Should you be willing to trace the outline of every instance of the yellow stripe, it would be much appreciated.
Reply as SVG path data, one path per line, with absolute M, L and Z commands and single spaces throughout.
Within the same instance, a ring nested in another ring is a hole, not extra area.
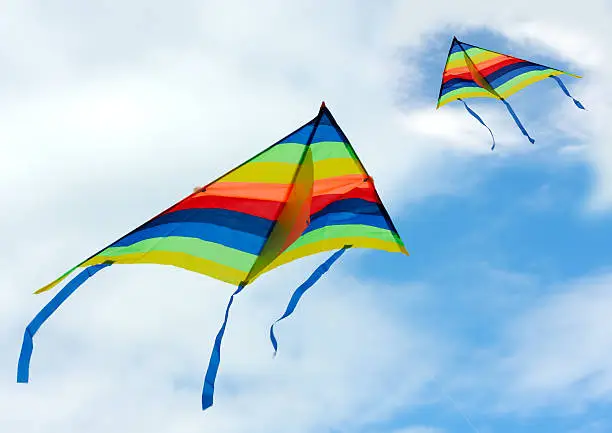
M 296 163 L 274 162 L 251 162 L 220 179 L 217 183 L 226 182 L 272 183 L 283 184 L 290 184 L 298 166 Z
M 363 237 L 341 237 L 339 238 L 326 239 L 317 242 L 305 245 L 301 247 L 286 251 L 274 260 L 260 275 L 295 260 L 322 252 L 340 249 L 347 245 L 352 245 L 352 248 L 362 248 L 375 249 L 384 251 L 409 255 L 406 249 L 395 242 Z
M 246 277 L 247 273 L 212 261 L 192 256 L 184 253 L 178 252 L 151 251 L 144 256 L 140 253 L 128 254 L 117 256 L 97 256 L 87 261 L 83 266 L 88 266 L 103 263 L 104 261 L 111 260 L 116 264 L 149 264 L 170 265 L 209 276 L 234 285 L 238 285 Z
M 363 174 L 361 169 L 354 159 L 350 158 L 331 158 L 318 161 L 314 163 L 314 181 L 335 177 L 348 175 Z
M 490 52 L 484 52 L 476 54 L 468 53 L 469 56 L 473 63 L 475 63 L 478 67 L 478 63 L 490 60 L 499 57 L 508 57 L 506 56 L 501 56 L 498 54 Z M 458 58 L 450 60 L 447 65 L 446 69 L 453 69 L 467 65 L 464 57 L 458 57 Z
M 548 78 L 552 75 L 562 75 L 563 73 L 559 71 L 555 71 L 545 70 L 540 74 L 524 79 L 515 84 L 511 83 L 514 79 L 507 82 L 499 86 L 501 90 L 497 92 L 504 98 L 506 98 L 530 85 Z M 519 76 L 514 78 L 520 80 L 521 76 Z
M 222 178 L 217 182 L 265 183 L 290 184 L 296 171 L 298 164 L 278 162 L 253 162 L 246 165 L 240 169 Z M 349 157 L 345 158 L 333 158 L 321 160 L 314 163 L 315 180 L 325 179 L 330 177 L 334 177 L 353 174 L 362 174 L 362 171 L 354 159 Z
M 439 103 L 438 108 L 448 103 L 456 100 L 460 98 L 464 99 L 469 98 L 479 97 L 488 98 L 492 98 L 497 99 L 495 95 L 492 94 L 485 89 L 479 88 L 474 88 L 474 91 L 467 91 L 463 93 L 455 91 L 450 92 L 446 94 L 441 98 Z M 461 88 L 456 90 L 462 90 Z

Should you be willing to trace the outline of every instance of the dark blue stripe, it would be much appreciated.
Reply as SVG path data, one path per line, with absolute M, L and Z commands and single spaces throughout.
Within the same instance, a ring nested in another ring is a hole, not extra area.
M 212 208 L 205 208 L 203 209 L 191 209 L 181 210 L 159 216 L 141 227 L 140 230 L 170 223 L 193 222 L 208 223 L 247 233 L 250 233 L 260 237 L 266 237 L 275 221 L 231 210 Z
M 381 214 L 380 208 L 378 203 L 358 198 L 349 198 L 335 201 L 329 204 L 322 209 L 311 216 L 311 221 L 316 219 L 324 215 L 337 212 L 351 212 L 357 214 Z
M 265 242 L 265 238 L 260 236 L 245 232 L 214 224 L 197 222 L 177 222 L 159 225 L 139 230 L 123 238 L 111 245 L 111 247 L 121 247 L 131 245 L 146 239 L 170 236 L 179 236 L 195 238 L 224 245 L 244 252 L 257 255 L 261 250 Z
M 384 216 L 380 214 L 375 215 L 369 214 L 357 214 L 350 212 L 338 212 L 324 215 L 316 219 L 311 221 L 304 233 L 307 233 L 327 226 L 356 224 L 361 225 L 367 225 L 383 229 L 391 230 Z
M 476 82 L 472 80 L 460 79 L 452 79 L 443 85 L 442 89 L 441 96 L 443 96 L 452 91 L 457 89 L 469 87 L 480 88 L 480 87 Z
M 502 85 L 508 81 L 524 73 L 536 70 L 544 70 L 549 68 L 545 66 L 535 65 L 529 62 L 524 62 L 520 63 L 515 63 L 504 67 L 490 74 L 486 77 L 487 81 L 495 88 Z

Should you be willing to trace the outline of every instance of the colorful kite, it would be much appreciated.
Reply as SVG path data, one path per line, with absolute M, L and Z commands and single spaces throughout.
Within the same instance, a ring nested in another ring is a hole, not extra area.
M 63 287 L 26 328 L 18 365 L 17 382 L 28 382 L 34 334 L 49 317 L 80 285 L 100 270 L 111 265 L 140 263 L 170 265 L 207 275 L 237 286 L 228 303 L 223 323 L 215 340 L 202 392 L 202 410 L 212 406 L 215 379 L 220 361 L 220 350 L 231 304 L 235 296 L 262 274 L 294 260 L 325 251 L 339 249 L 295 291 L 283 316 L 270 327 L 270 337 L 276 354 L 277 343 L 274 333 L 274 324 L 291 314 L 303 293 L 317 281 L 348 248 L 368 248 L 408 254 L 401 239 L 379 197 L 372 179 L 366 171 L 343 132 L 323 103 L 316 117 L 280 141 L 206 186 L 198 189 L 187 197 L 76 266 L 48 285 L 35 292 L 40 293 L 51 289 L 77 268 L 85 268 L 76 277 Z
M 582 77 L 549 67 L 506 55 L 461 42 L 454 36 L 444 70 L 436 109 L 454 100 L 461 101 L 469 113 L 488 129 L 493 139 L 493 150 L 495 146 L 495 140 L 492 131 L 484 122 L 465 102 L 464 98 L 495 98 L 502 101 L 519 128 L 532 144 L 536 141 L 529 135 L 506 99 L 513 94 L 532 84 L 550 77 L 556 81 L 566 95 L 572 99 L 578 108 L 584 109 L 583 105 L 571 96 L 568 90 L 558 76 L 563 74 L 578 78 Z

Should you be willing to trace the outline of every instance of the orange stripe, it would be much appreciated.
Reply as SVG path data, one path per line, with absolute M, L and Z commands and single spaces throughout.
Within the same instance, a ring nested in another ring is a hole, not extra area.
M 207 187 L 206 191 L 198 193 L 192 197 L 210 196 L 235 197 L 268 200 L 284 203 L 287 197 L 287 193 L 290 185 L 286 184 L 252 183 L 238 182 L 218 182 Z M 366 176 L 362 174 L 352 174 L 317 180 L 314 183 L 313 196 L 331 194 L 343 194 L 355 188 L 368 188 L 369 182 L 364 182 Z
M 369 182 L 365 182 L 366 176 L 361 174 L 354 174 L 352 175 L 347 175 L 323 179 L 315 181 L 313 187 L 313 197 L 329 194 L 343 194 L 356 188 L 369 188 Z
M 484 69 L 507 60 L 512 59 L 511 57 L 505 56 L 499 56 L 499 57 L 480 62 L 474 64 L 480 69 Z
M 258 183 L 234 182 L 218 182 L 207 187 L 205 191 L 197 194 L 193 197 L 199 197 L 208 195 L 226 197 L 232 197 L 247 198 L 280 202 L 285 202 L 290 184 Z

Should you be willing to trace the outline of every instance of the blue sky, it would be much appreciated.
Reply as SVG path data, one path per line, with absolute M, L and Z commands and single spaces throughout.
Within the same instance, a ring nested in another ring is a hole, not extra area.
M 461 347 L 461 363 L 479 363 L 471 353 L 495 346 L 502 330 L 520 311 L 541 300 L 567 282 L 585 275 L 596 274 L 609 269 L 611 261 L 612 217 L 608 214 L 591 215 L 583 210 L 594 181 L 590 166 L 581 161 L 568 161 L 556 150 L 567 143 L 565 136 L 557 139 L 553 136 L 542 146 L 536 140 L 534 152 L 501 160 L 495 153 L 505 153 L 504 142 L 500 140 L 496 151 L 471 161 L 465 171 L 479 174 L 459 194 L 430 196 L 402 210 L 393 218 L 412 255 L 410 259 L 370 253 L 355 270 L 362 278 L 400 282 L 428 282 L 429 300 L 419 315 L 425 326 L 436 329 Z M 447 397 L 426 408 L 411 410 L 393 420 L 367 428 L 362 431 L 392 431 L 406 424 L 432 425 L 445 431 L 473 431 L 463 416 L 467 414 L 480 432 L 552 431 L 608 431 L 612 420 L 605 406 L 593 404 L 576 413 L 563 413 L 547 410 L 526 415 L 484 413 L 472 407 L 464 413 L 464 393 L 460 391 L 449 397 L 459 402 L 460 409 Z M 510 100 L 534 138 L 543 135 L 536 127 L 551 110 L 551 104 L 570 103 L 552 81 L 531 86 Z M 407 107 L 413 97 L 429 98 L 435 104 L 447 46 L 454 32 L 450 31 L 434 34 L 416 57 L 423 78 L 421 91 L 406 98 Z M 572 69 L 559 60 L 528 49 L 519 50 L 502 37 L 488 30 L 456 32 L 460 40 L 566 70 Z M 506 112 L 502 104 L 486 100 L 470 103 L 484 119 L 493 110 Z M 488 146 L 488 132 L 483 128 L 481 132 L 481 146 Z M 476 122 L 466 113 L 464 122 Z M 446 393 L 434 385 L 432 392 Z M 582 113 L 576 109 L 575 115 L 578 122 Z M 474 364 L 466 367 L 470 370 L 480 368 Z M 565 79 L 566 85 L 572 86 L 572 79 Z M 512 127 L 512 119 L 508 116 L 507 123 Z
M 0 142 L 8 143 L 0 160 L 0 198 L 9 212 L 0 213 L 4 244 L 0 260 L 0 431 L 12 433 L 123 432 L 332 433 L 430 433 L 473 432 L 468 416 L 478 432 L 599 433 L 612 429 L 612 339 L 608 330 L 612 280 L 612 155 L 607 124 L 612 112 L 606 104 L 611 69 L 604 41 L 609 40 L 610 6 L 594 0 L 577 9 L 562 9 L 550 1 L 518 0 L 502 10 L 489 3 L 440 1 L 439 7 L 420 8 L 406 1 L 372 5 L 338 2 L 237 1 L 234 8 L 217 1 L 148 2 L 133 0 L 117 6 L 60 2 L 53 8 L 11 0 L 0 23 L 8 35 L 0 40 L 5 99 L 0 102 Z M 276 328 L 280 351 L 274 360 L 268 337 L 269 324 L 282 314 L 294 289 L 326 258 L 324 254 L 291 263 L 265 276 L 235 299 L 224 343 L 213 408 L 200 412 L 201 382 L 232 286 L 167 266 L 127 266 L 101 272 L 87 282 L 45 325 L 36 338 L 29 385 L 16 385 L 14 377 L 23 328 L 50 297 L 30 293 L 91 253 L 311 119 L 324 99 L 369 171 L 411 255 L 407 257 L 375 251 L 350 251 L 303 297 L 295 313 Z M 490 151 L 490 134 L 457 103 L 434 110 L 443 67 L 453 34 L 463 41 L 584 75 L 583 80 L 563 80 L 588 111 L 578 110 L 552 80 L 537 83 L 509 99 L 536 144 L 528 143 L 501 104 L 492 100 L 468 101 L 496 133 L 497 149 Z

